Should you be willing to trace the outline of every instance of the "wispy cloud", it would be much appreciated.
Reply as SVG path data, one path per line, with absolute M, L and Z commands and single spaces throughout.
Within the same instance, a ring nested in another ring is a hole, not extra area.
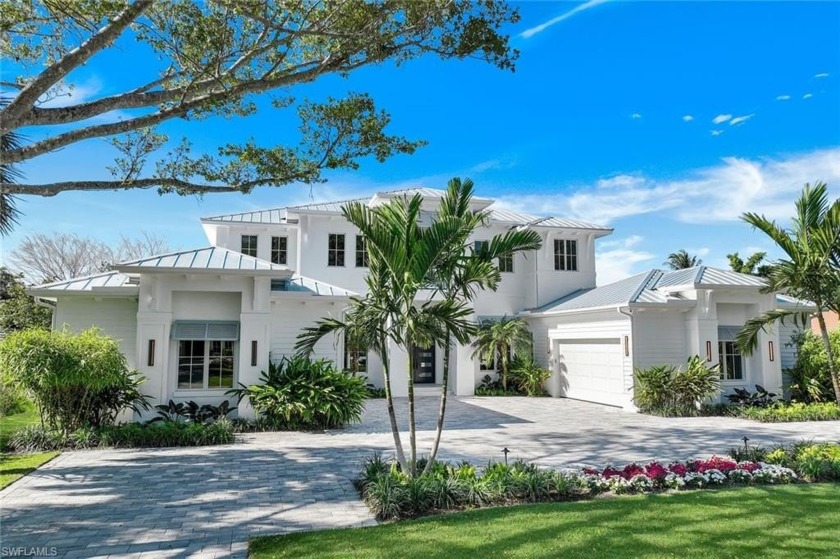
M 76 83 L 60 83 L 54 91 L 51 91 L 49 96 L 42 97 L 40 107 L 45 108 L 57 108 L 80 104 L 91 100 L 102 91 L 102 83 L 100 79 L 94 76 L 84 82 Z
M 723 134 L 724 132 L 723 130 L 719 130 L 713 129 L 715 130 L 711 130 L 710 133 L 713 136 L 719 136 Z
M 809 92 L 803 95 L 803 99 L 808 99 L 813 97 L 813 94 Z
M 641 113 L 635 112 L 630 115 L 631 117 L 631 119 L 641 119 L 642 117 Z
M 733 118 L 729 121 L 730 126 L 731 125 L 737 125 L 745 122 L 754 116 L 754 114 L 748 114 L 750 115 L 745 115 Z
M 682 179 L 662 180 L 636 175 L 620 175 L 623 184 L 616 188 L 604 188 L 599 180 L 591 186 L 571 191 L 552 188 L 550 194 L 500 196 L 499 203 L 509 208 L 530 213 L 567 216 L 602 223 L 632 216 L 659 213 L 666 217 L 689 223 L 704 223 L 734 221 L 746 210 L 765 214 L 771 218 L 784 220 L 790 217 L 793 202 L 804 184 L 819 179 L 833 186 L 834 195 L 840 191 L 840 147 L 772 159 L 724 158 L 719 165 L 688 171 Z
M 560 15 L 538 25 L 525 30 L 520 35 L 521 38 L 528 39 L 557 24 L 579 13 L 605 3 L 611 0 L 589 0 L 578 5 L 564 14 Z
M 787 94 L 781 94 L 783 95 L 778 95 L 776 98 L 776 100 L 780 101 L 784 101 L 792 99 L 791 98 L 791 96 Z
M 829 73 L 825 72 L 821 72 L 814 75 L 815 78 L 825 78 L 829 76 Z
M 683 116 L 682 119 L 685 122 L 690 122 L 694 120 L 694 118 L 691 114 L 687 114 Z
M 515 158 L 499 158 L 483 161 L 478 163 L 469 168 L 469 172 L 474 173 L 479 173 L 491 170 L 497 170 L 510 169 L 516 166 L 517 162 Z
M 606 285 L 638 273 L 639 264 L 646 263 L 646 267 L 654 267 L 655 263 L 651 261 L 656 257 L 651 252 L 632 250 L 628 248 L 616 248 L 609 250 L 597 250 L 595 255 L 597 275 L 596 280 L 597 285 Z
M 729 114 L 719 114 L 711 121 L 715 124 L 720 124 L 725 122 L 731 119 L 733 115 Z

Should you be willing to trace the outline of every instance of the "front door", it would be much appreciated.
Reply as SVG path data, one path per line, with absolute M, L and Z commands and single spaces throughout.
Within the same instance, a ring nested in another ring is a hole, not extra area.
M 435 347 L 425 348 L 414 346 L 412 358 L 413 362 L 413 376 L 414 382 L 418 384 L 425 383 L 435 383 Z

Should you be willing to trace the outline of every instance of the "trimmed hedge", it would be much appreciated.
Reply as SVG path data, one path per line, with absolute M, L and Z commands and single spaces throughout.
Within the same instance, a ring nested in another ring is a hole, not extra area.
M 840 420 L 840 406 L 832 402 L 818 403 L 807 403 L 795 402 L 793 403 L 779 403 L 766 407 L 749 407 L 731 408 L 734 416 L 763 422 L 790 422 Z

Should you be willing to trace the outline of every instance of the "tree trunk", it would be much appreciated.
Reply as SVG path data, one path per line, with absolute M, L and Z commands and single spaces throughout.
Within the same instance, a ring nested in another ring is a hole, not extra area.
M 503 389 L 506 391 L 507 389 L 507 361 L 506 357 L 507 353 L 507 348 L 506 344 L 500 344 L 499 349 L 500 347 L 499 359 L 501 370 L 501 377 Z
M 830 343 L 830 339 L 822 310 L 819 308 L 817 313 L 817 317 L 820 329 L 822 340 L 826 349 L 829 372 L 831 379 L 835 395 L 835 399 L 838 405 L 840 405 L 840 376 L 836 368 L 836 364 Z
M 408 391 L 408 413 L 409 421 L 410 455 L 409 468 L 408 473 L 413 478 L 416 474 L 417 455 L 416 450 L 416 429 L 415 412 L 414 391 L 413 368 L 413 348 L 408 344 Z
M 391 388 L 391 382 L 389 360 L 389 356 L 384 341 L 382 341 L 383 352 L 381 356 L 383 363 L 383 372 L 385 383 L 385 389 L 387 406 L 391 429 L 394 440 L 396 458 L 403 471 L 407 471 L 407 465 L 401 439 L 399 428 L 396 417 Z
M 436 458 L 442 434 L 444 422 L 447 399 L 449 374 L 451 335 L 448 327 L 445 333 L 445 345 L 443 365 L 441 396 L 435 436 L 429 459 L 423 473 L 426 474 L 430 472 Z

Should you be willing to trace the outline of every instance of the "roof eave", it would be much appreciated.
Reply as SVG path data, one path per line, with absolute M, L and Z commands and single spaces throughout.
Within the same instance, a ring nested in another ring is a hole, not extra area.
M 213 268 L 185 268 L 181 267 L 173 268 L 166 268 L 135 266 L 119 266 L 114 269 L 122 273 L 147 274 L 173 274 L 202 275 L 229 275 L 270 277 L 283 279 L 292 276 L 294 271 L 290 269 L 280 270 L 231 269 Z

